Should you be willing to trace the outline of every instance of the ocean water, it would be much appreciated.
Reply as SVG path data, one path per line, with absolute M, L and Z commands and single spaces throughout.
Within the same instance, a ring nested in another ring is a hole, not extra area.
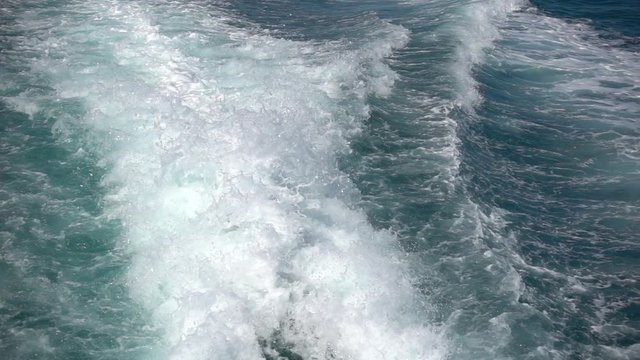
M 153 0 L 3 0 L 0 9 L 0 359 L 349 360 L 640 359 L 640 144 L 640 4 L 636 1 L 469 0 L 255 1 Z

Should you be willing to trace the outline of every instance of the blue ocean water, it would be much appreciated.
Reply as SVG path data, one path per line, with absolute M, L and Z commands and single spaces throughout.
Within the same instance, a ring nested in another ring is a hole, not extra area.
M 637 1 L 450 0 L 332 1 L 6 0 L 0 8 L 0 359 L 399 359 L 640 359 L 640 64 L 638 50 L 640 8 Z
M 637 37 L 640 36 L 640 24 L 638 24 L 638 13 L 640 10 L 640 3 L 634 0 L 614 0 L 596 1 L 592 0 L 582 1 L 548 1 L 542 0 L 531 2 L 540 10 L 554 17 L 558 17 L 572 21 L 579 21 L 586 22 L 603 36 L 607 37 L 611 40 L 622 39 L 637 45 Z

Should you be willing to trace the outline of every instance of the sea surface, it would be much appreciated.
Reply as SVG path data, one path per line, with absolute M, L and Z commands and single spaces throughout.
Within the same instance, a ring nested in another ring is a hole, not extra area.
M 261 360 L 504 360 L 509 359 L 640 360 L 640 3 L 636 0 L 264 0 L 3 0 L 0 4 L 0 354 L 1 360 Z

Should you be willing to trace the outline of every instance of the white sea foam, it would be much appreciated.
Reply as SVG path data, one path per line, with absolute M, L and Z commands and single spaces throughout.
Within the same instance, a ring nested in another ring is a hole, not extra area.
M 455 23 L 454 32 L 459 43 L 457 47 L 457 58 L 453 65 L 452 71 L 458 83 L 459 91 L 458 105 L 470 111 L 482 101 L 482 97 L 478 91 L 473 72 L 475 66 L 481 64 L 484 60 L 486 51 L 492 48 L 495 41 L 501 37 L 499 29 L 509 15 L 526 4 L 526 0 L 490 0 L 486 1 L 474 1 L 461 8 L 459 18 Z
M 128 277 L 132 296 L 143 304 L 165 330 L 168 356 L 172 359 L 258 359 L 286 348 L 308 359 L 441 359 L 446 355 L 446 341 L 427 322 L 426 307 L 415 294 L 406 271 L 402 253 L 391 234 L 373 229 L 363 212 L 351 204 L 357 192 L 336 164 L 337 155 L 348 150 L 348 142 L 368 113 L 366 96 L 388 94 L 396 76 L 382 60 L 407 41 L 407 30 L 381 21 L 372 41 L 354 50 L 341 43 L 315 44 L 278 39 L 225 24 L 224 17 L 207 16 L 217 10 L 199 5 L 182 6 L 169 2 L 157 2 L 153 8 L 141 3 L 84 3 L 83 17 L 94 16 L 91 24 L 71 15 L 47 40 L 57 44 L 53 57 L 43 57 L 33 68 L 50 74 L 60 98 L 81 99 L 87 109 L 80 122 L 92 132 L 92 140 L 109 171 L 102 183 L 111 191 L 106 201 L 108 215 L 121 220 L 125 229 L 123 245 L 131 251 L 132 262 Z M 194 28 L 165 35 L 161 27 L 190 20 Z M 60 119 L 57 128 L 64 128 L 69 119 Z M 172 10 L 173 17 L 162 18 L 166 9 Z

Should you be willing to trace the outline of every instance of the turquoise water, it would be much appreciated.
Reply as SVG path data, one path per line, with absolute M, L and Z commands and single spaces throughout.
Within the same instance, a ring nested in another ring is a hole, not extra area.
M 4 1 L 0 7 L 0 215 L 0 354 L 6 359 L 640 359 L 640 162 L 639 8 L 635 1 L 573 2 L 498 0 L 474 1 L 165 1 L 28 1 Z

